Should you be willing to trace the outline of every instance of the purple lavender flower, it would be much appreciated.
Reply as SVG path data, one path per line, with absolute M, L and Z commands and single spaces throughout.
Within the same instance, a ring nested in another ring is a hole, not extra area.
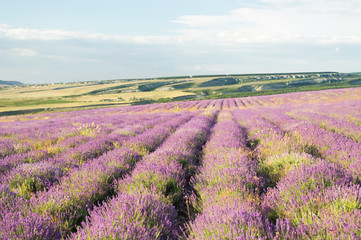
M 266 213 L 270 219 L 274 221 L 279 218 L 282 219 L 290 219 L 292 226 L 305 225 L 313 224 L 315 221 L 315 217 L 322 209 L 327 208 L 327 202 L 331 202 L 332 192 L 336 189 L 340 188 L 344 189 L 352 185 L 354 181 L 352 176 L 343 168 L 337 164 L 320 161 L 312 165 L 303 165 L 291 171 L 277 184 L 277 188 L 273 189 L 269 189 L 264 199 L 263 206 Z M 341 209 L 347 206 L 346 202 L 339 201 Z M 348 208 L 358 209 L 357 204 L 356 207 L 346 207 Z
M 255 209 L 245 202 L 239 201 L 235 198 L 225 203 L 220 203 L 207 207 L 202 214 L 197 217 L 195 221 L 191 224 L 189 228 L 191 231 L 190 235 L 187 239 L 266 239 L 270 239 L 272 236 L 272 227 L 264 217 Z
M 176 211 L 173 206 L 168 205 L 158 199 L 157 195 L 146 193 L 141 194 L 129 193 L 122 193 L 117 198 L 106 204 L 101 208 L 95 209 L 87 220 L 78 231 L 77 233 L 72 235 L 69 239 L 118 239 L 122 238 L 129 239 L 178 239 L 179 234 L 179 230 L 176 225 L 177 221 L 177 216 Z
M 59 181 L 63 175 L 63 173 L 61 169 L 53 166 L 52 164 L 45 162 L 40 162 L 38 163 L 32 163 L 34 164 L 25 163 L 14 169 L 7 175 L 7 179 L 5 179 L 5 183 L 7 183 L 11 189 L 16 192 L 19 196 L 30 199 L 31 195 L 39 191 L 44 191 L 42 190 L 48 189 L 55 183 Z
M 92 162 L 84 164 L 79 169 L 75 169 L 62 179 L 59 185 L 49 189 L 49 191 L 41 193 L 35 198 L 31 199 L 31 204 L 33 211 L 52 218 L 62 230 L 65 234 L 74 229 L 76 225 L 82 221 L 88 213 L 88 208 L 90 208 L 95 204 L 104 200 L 114 191 L 113 180 L 122 176 L 130 170 L 139 159 L 139 155 L 127 149 L 117 149 Z
M 60 239 L 61 235 L 56 226 L 49 218 L 42 216 L 36 213 L 31 212 L 28 207 L 27 203 L 24 199 L 20 198 L 14 193 L 9 190 L 6 186 L 0 184 L 0 239 Z

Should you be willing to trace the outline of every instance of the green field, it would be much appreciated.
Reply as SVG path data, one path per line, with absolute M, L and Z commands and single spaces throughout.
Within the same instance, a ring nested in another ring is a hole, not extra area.
M 303 91 L 309 91 L 338 88 L 345 88 L 361 86 L 361 73 L 315 72 L 306 72 L 302 73 L 285 73 L 251 74 L 207 75 L 166 77 L 142 79 L 125 79 L 87 82 L 10 86 L 0 88 L 0 116 L 39 112 L 62 111 L 118 106 L 144 104 L 161 102 L 223 98 L 253 96 L 285 93 Z

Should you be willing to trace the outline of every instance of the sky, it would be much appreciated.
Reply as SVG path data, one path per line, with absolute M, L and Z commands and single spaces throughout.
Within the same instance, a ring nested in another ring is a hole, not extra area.
M 135 0 L 131 1 L 115 0 L 31 0 L 0 0 L 0 80 L 19 81 L 26 83 L 50 83 L 101 80 L 208 74 L 229 74 L 322 71 L 355 72 L 361 71 L 361 0 L 180 0 Z

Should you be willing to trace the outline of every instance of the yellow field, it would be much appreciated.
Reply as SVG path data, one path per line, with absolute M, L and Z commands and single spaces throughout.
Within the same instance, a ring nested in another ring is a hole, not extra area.
M 166 90 L 143 92 L 139 92 L 138 85 L 149 83 L 149 80 L 139 80 L 130 82 L 98 84 L 100 83 L 84 83 L 62 84 L 37 85 L 33 86 L 11 87 L 0 90 L 0 112 L 28 110 L 33 109 L 44 109 L 79 108 L 102 106 L 102 107 L 120 105 L 122 106 L 131 104 L 137 101 L 143 100 L 158 100 L 162 98 L 172 98 L 181 96 L 192 95 L 192 93 L 185 92 L 181 90 Z M 133 86 L 121 88 L 125 92 L 105 94 L 93 94 L 92 91 L 100 91 L 105 89 L 126 86 L 130 84 L 135 85 Z

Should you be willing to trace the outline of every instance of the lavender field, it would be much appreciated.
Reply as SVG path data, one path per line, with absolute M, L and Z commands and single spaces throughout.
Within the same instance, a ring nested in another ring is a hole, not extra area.
M 229 99 L 180 102 L 67 112 L 0 117 L 0 239 L 281 239 L 361 239 L 361 88 L 344 89 Z

